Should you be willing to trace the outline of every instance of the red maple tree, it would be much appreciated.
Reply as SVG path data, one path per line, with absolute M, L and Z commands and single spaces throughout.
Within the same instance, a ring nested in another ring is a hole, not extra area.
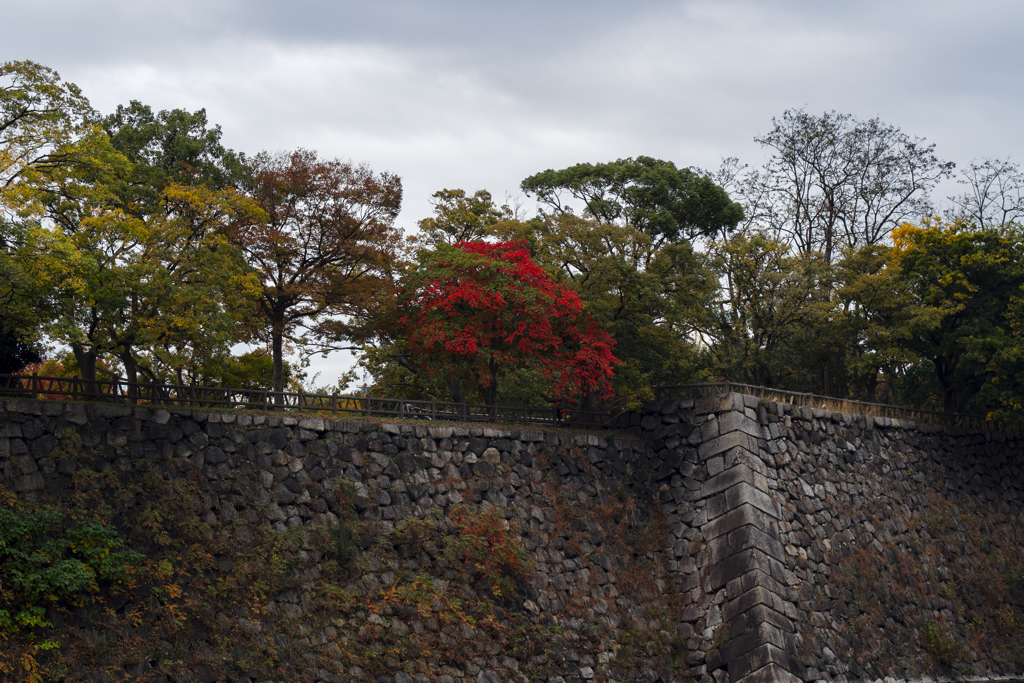
M 576 292 L 555 281 L 532 261 L 524 240 L 497 243 L 468 241 L 420 252 L 417 266 L 404 279 L 398 300 L 398 333 L 407 360 L 430 373 L 438 373 L 447 380 L 455 379 L 477 389 L 487 405 L 495 406 L 499 377 L 530 366 L 540 369 L 549 385 L 548 396 L 558 402 L 593 393 L 604 399 L 612 394 L 613 367 L 618 361 L 611 352 L 615 342 L 585 310 Z

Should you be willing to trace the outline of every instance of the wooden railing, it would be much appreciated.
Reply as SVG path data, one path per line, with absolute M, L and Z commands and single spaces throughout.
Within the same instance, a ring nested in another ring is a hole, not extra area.
M 0 375 L 0 396 L 159 406 L 171 406 L 212 409 L 245 409 L 265 411 L 309 411 L 342 415 L 359 415 L 368 417 L 449 421 L 513 423 L 582 428 L 603 428 L 612 427 L 623 410 L 616 406 L 601 410 L 581 410 L 568 408 L 512 406 L 376 397 L 365 395 L 312 394 L 303 392 L 275 392 L 271 390 L 133 382 L 117 379 L 88 381 L 77 378 L 43 377 L 35 375 Z
M 690 398 L 736 392 L 755 396 L 762 400 L 830 410 L 834 412 L 854 413 L 934 424 L 946 425 L 986 431 L 1012 431 L 983 415 L 936 411 L 910 407 L 837 398 L 809 393 L 789 391 L 759 386 L 727 382 L 663 386 L 655 388 L 658 400 L 664 401 L 681 398 Z

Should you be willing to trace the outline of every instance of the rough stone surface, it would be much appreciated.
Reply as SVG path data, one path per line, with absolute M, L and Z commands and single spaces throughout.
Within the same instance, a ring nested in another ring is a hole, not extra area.
M 1024 439 L 1011 435 L 979 432 L 775 403 L 736 393 L 650 404 L 622 421 L 634 433 L 629 438 L 528 429 L 387 423 L 161 408 L 0 400 L 0 487 L 31 501 L 50 487 L 62 487 L 83 463 L 55 456 L 69 432 L 99 455 L 99 470 L 127 472 L 134 460 L 146 459 L 168 476 L 195 477 L 207 488 L 207 508 L 197 514 L 215 529 L 253 516 L 253 500 L 261 501 L 260 522 L 276 530 L 330 523 L 339 502 L 332 493 L 343 479 L 353 484 L 355 509 L 368 528 L 390 530 L 403 519 L 447 512 L 459 504 L 500 506 L 518 523 L 538 569 L 514 608 L 567 634 L 598 627 L 612 634 L 659 629 L 681 654 L 679 670 L 643 670 L 638 680 L 731 683 L 913 679 L 958 680 L 972 673 L 994 681 L 1024 672 L 1024 657 L 1007 642 L 1024 621 L 1024 514 Z M 612 535 L 595 531 L 593 517 L 624 492 L 636 501 L 639 523 L 666 531 L 653 550 L 634 548 L 634 559 L 649 568 L 651 581 L 643 596 L 625 591 L 627 574 L 612 552 Z M 616 653 L 609 642 L 608 651 L 584 654 L 555 642 L 547 658 L 562 668 L 549 681 L 606 680 Z M 445 683 L 520 681 L 531 664 L 506 651 L 458 672 L 437 675 Z M 924 634 L 938 625 L 957 654 L 940 663 Z M 303 612 L 301 591 L 265 607 L 298 620 Z M 359 585 L 391 586 L 397 567 L 368 569 Z M 359 670 L 340 674 L 315 668 L 314 680 L 369 680 Z M 387 680 L 423 682 L 397 669 Z M 652 621 L 651 605 L 668 616 Z

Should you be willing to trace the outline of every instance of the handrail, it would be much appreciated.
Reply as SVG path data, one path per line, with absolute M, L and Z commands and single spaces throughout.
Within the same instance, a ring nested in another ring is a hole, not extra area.
M 138 405 L 214 408 L 328 412 L 335 416 L 345 414 L 387 418 L 422 419 L 440 421 L 517 423 L 567 427 L 604 428 L 612 425 L 622 413 L 621 407 L 612 406 L 604 410 L 583 410 L 571 408 L 488 405 L 470 403 L 379 397 L 365 395 L 313 394 L 302 392 L 274 392 L 270 390 L 136 382 L 118 379 L 102 380 L 83 380 L 79 378 L 43 377 L 32 375 L 0 375 L 0 395 Z
M 658 386 L 655 390 L 660 400 L 679 399 L 684 392 L 687 398 L 694 398 L 694 392 L 706 397 L 714 392 L 721 393 L 737 392 L 776 402 L 826 409 L 836 412 L 857 413 L 934 424 L 940 424 L 984 431 L 1009 431 L 1006 427 L 982 415 L 966 413 L 954 413 L 825 396 L 806 392 L 798 392 L 761 386 L 729 382 L 691 384 Z
M 42 377 L 34 375 L 0 375 L 0 394 L 69 400 L 140 405 L 320 412 L 340 415 L 467 422 L 497 422 L 600 429 L 621 428 L 619 418 L 628 412 L 619 400 L 603 410 L 585 410 L 553 407 L 505 406 L 380 397 L 365 395 L 315 394 L 300 392 L 274 392 L 270 390 L 136 382 L 118 379 L 104 380 L 83 380 L 79 378 Z M 731 382 L 655 386 L 656 397 L 661 401 L 733 392 L 748 394 L 767 400 L 839 412 L 856 413 L 987 431 L 1009 431 L 1007 427 L 980 415 L 945 412 L 847 399 Z

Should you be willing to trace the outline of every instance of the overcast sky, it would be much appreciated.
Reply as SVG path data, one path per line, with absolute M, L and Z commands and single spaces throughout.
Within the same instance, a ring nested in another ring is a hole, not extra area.
M 772 117 L 801 106 L 813 114 L 833 109 L 863 118 L 875 117 L 935 144 L 938 155 L 961 166 L 980 157 L 1024 159 L 1024 47 L 1024 3 L 1007 0 L 836 2 L 818 0 L 569 2 L 387 1 L 179 0 L 173 3 L 136 0 L 8 0 L 2 11 L 5 26 L 0 61 L 27 59 L 45 64 L 79 85 L 101 113 L 136 98 L 155 108 L 206 108 L 210 121 L 222 126 L 225 145 L 247 153 L 308 148 L 399 174 L 406 194 L 399 223 L 407 231 L 430 212 L 430 194 L 441 188 L 488 189 L 498 198 L 517 195 L 521 179 L 543 169 L 643 155 L 714 169 L 728 155 L 757 166 L 765 157 L 753 138 L 770 130 Z M 333 382 L 342 358 L 318 363 L 320 385 Z

